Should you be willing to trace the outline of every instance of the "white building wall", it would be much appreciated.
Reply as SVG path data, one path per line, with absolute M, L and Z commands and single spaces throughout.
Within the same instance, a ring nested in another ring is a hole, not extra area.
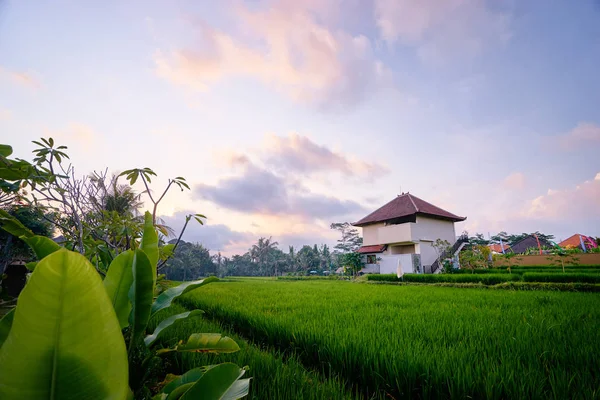
M 384 222 L 378 223 L 362 227 L 363 239 L 363 246 L 373 245 L 384 244 L 379 242 L 379 237 L 378 232 L 379 228 L 384 226 Z
M 413 231 L 415 236 L 420 242 L 417 246 L 417 253 L 421 254 L 421 261 L 423 266 L 429 266 L 437 259 L 437 252 L 431 245 L 438 239 L 447 240 L 451 245 L 455 243 L 456 239 L 454 224 L 454 222 L 450 221 L 440 220 L 421 216 L 417 216 L 417 221 L 414 225 Z
M 382 255 L 379 263 L 380 269 L 380 274 L 396 274 L 397 272 L 398 263 L 400 263 L 403 273 L 413 273 L 412 254 L 398 254 L 396 255 Z

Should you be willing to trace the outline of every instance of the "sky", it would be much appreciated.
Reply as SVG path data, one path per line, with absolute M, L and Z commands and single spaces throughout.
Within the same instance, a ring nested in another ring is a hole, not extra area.
M 244 252 L 259 237 L 273 237 L 281 246 L 336 242 L 337 234 L 328 227 L 333 222 L 356 221 L 405 191 L 468 219 L 455 227 L 457 232 L 492 234 L 541 231 L 562 240 L 575 233 L 600 235 L 600 0 L 321 0 L 173 1 L 31 2 L 0 0 L 0 142 L 12 145 L 16 156 L 31 160 L 32 140 L 48 136 L 67 146 L 78 175 L 107 168 L 113 173 L 136 167 L 151 167 L 158 175 L 151 190 L 161 192 L 169 177 L 185 176 L 192 190 L 169 192 L 158 211 L 167 224 L 179 229 L 189 212 L 207 215 L 206 225 L 190 225 L 183 238 L 227 254 Z

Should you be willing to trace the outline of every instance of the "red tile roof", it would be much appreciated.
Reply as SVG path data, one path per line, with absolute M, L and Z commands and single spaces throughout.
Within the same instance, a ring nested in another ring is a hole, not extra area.
M 505 252 L 507 250 L 511 247 L 507 244 L 503 244 L 502 246 L 499 244 L 489 244 L 488 246 L 492 252 L 501 253 L 502 253 L 502 248 L 503 248 Z
M 362 226 L 378 222 L 388 221 L 387 220 L 409 216 L 415 214 L 421 214 L 435 218 L 448 220 L 456 222 L 460 221 L 464 221 L 467 217 L 461 217 L 444 210 L 413 195 L 407 193 L 398 196 L 394 199 L 357 222 L 352 225 L 357 226 Z
M 386 247 L 386 245 L 371 245 L 369 246 L 364 246 L 360 247 L 357 251 L 359 253 L 380 253 L 384 251 Z
M 590 239 L 584 235 L 576 234 L 575 234 L 570 237 L 564 240 L 558 244 L 560 247 L 567 248 L 565 247 L 581 248 L 581 246 L 580 235 L 582 238 L 584 243 L 588 249 L 594 247 L 592 243 L 590 243 Z

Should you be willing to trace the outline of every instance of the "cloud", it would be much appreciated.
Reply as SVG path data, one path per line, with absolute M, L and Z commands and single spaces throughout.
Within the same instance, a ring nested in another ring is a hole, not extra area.
M 596 145 L 600 144 L 600 126 L 593 123 L 586 122 L 582 122 L 570 131 L 564 134 L 555 136 L 551 142 L 556 145 L 559 149 L 568 151 L 592 145 Z
M 99 137 L 92 128 L 86 125 L 78 123 L 70 123 L 65 130 L 54 131 L 46 130 L 46 136 L 50 136 L 57 140 L 61 145 L 65 145 L 69 147 L 77 146 L 86 151 L 93 149 L 98 143 Z
M 0 121 L 4 120 L 8 120 L 11 119 L 12 115 L 12 112 L 9 110 L 0 108 Z
M 199 184 L 194 189 L 194 196 L 203 199 L 210 201 L 224 208 L 244 213 L 252 213 L 270 215 L 290 215 L 299 216 L 310 219 L 331 218 L 357 214 L 365 211 L 361 205 L 351 200 L 343 200 L 333 197 L 312 193 L 306 189 L 298 186 L 293 182 L 283 177 L 253 164 L 247 164 L 242 175 L 222 179 L 215 185 Z
M 307 173 L 329 171 L 336 171 L 348 176 L 359 175 L 365 177 L 371 177 L 374 175 L 381 175 L 389 173 L 389 169 L 377 163 L 370 163 L 355 159 L 352 159 L 340 153 L 333 151 L 327 147 L 315 143 L 305 136 L 293 133 L 286 137 L 270 136 L 267 142 L 266 157 L 269 164 L 292 172 L 303 173 Z
M 510 20 L 508 13 L 490 9 L 484 0 L 421 0 L 417 1 L 409 0 L 375 0 L 375 16 L 380 35 L 388 44 L 392 45 L 399 41 L 405 44 L 417 47 L 420 58 L 425 61 L 437 64 L 449 58 L 455 59 L 472 57 L 478 54 L 485 48 L 494 43 L 505 43 L 510 39 L 511 33 L 509 28 Z
M 192 220 L 188 225 L 183 236 L 183 240 L 194 243 L 200 243 L 205 247 L 212 251 L 224 251 L 235 246 L 244 245 L 252 240 L 256 236 L 248 232 L 242 232 L 236 231 L 225 225 L 219 224 L 212 225 L 208 220 L 205 225 L 201 225 Z M 182 228 L 185 221 L 185 216 L 195 212 L 189 211 L 180 211 L 171 216 L 161 216 L 161 219 L 178 234 Z
M 526 179 L 524 174 L 521 172 L 515 172 L 506 177 L 503 181 L 503 186 L 508 189 L 516 190 L 525 188 L 526 183 Z
M 34 89 L 38 89 L 41 87 L 41 83 L 30 73 L 14 71 L 8 70 L 0 66 L 0 77 L 3 76 L 7 79 L 14 83 L 30 88 Z
M 593 180 L 589 180 L 572 188 L 560 190 L 549 190 L 546 194 L 533 199 L 524 210 L 523 215 L 530 218 L 540 219 L 581 220 L 586 219 L 598 223 L 600 218 L 600 172 L 596 174 Z
M 322 13 L 328 14 L 330 8 L 317 6 L 317 2 L 300 2 L 278 1 L 264 7 L 252 10 L 241 5 L 237 9 L 236 15 L 239 24 L 243 29 L 243 34 L 235 36 L 217 30 L 204 21 L 193 24 L 199 38 L 195 46 L 166 53 L 159 51 L 154 56 L 157 74 L 173 83 L 204 91 L 226 77 L 245 76 L 257 78 L 299 102 L 313 104 L 323 108 L 330 108 L 351 106 L 361 101 L 373 89 L 386 83 L 390 73 L 383 63 L 375 58 L 370 40 L 365 35 L 352 35 L 340 30 L 329 30 L 323 23 Z

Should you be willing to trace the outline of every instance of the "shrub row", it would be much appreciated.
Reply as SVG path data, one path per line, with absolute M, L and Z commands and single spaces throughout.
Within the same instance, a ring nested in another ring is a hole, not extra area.
M 480 283 L 488 285 L 498 284 L 503 282 L 516 281 L 520 280 L 520 275 L 504 274 L 405 274 L 400 280 L 395 274 L 367 274 L 367 280 L 372 281 L 387 281 L 396 282 L 400 281 L 407 282 L 432 283 L 440 283 L 444 282 L 455 283 Z
M 299 280 L 346 280 L 350 278 L 346 277 L 342 277 L 337 275 L 331 275 L 329 276 L 278 276 L 277 279 L 280 280 L 296 281 Z
M 600 274 L 572 273 L 556 274 L 558 273 L 541 273 L 530 272 L 522 274 L 523 281 L 528 282 L 550 282 L 573 283 L 577 282 L 580 283 L 600 283 Z
M 531 272 L 554 273 L 563 273 L 562 268 L 546 267 L 524 267 L 516 268 L 516 267 L 511 269 L 510 273 L 517 274 L 521 274 Z M 507 274 L 510 272 L 506 269 L 493 268 L 489 269 L 477 269 L 473 270 L 463 269 L 459 269 L 452 271 L 452 274 Z M 600 274 L 600 269 L 591 268 L 583 268 L 571 269 L 565 268 L 565 271 L 571 273 L 579 273 Z

